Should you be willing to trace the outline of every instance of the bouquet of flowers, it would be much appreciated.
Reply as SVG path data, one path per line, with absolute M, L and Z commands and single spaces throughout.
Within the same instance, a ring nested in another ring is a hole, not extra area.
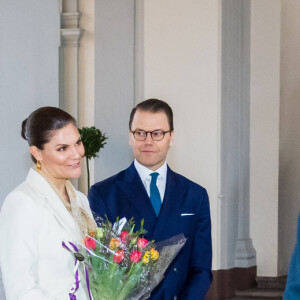
M 91 232 L 84 238 L 83 242 L 79 247 L 78 252 L 74 253 L 76 258 L 83 261 L 88 274 L 87 283 L 90 291 L 94 300 L 120 300 L 127 299 L 136 300 L 149 298 L 151 292 L 158 284 L 162 279 L 167 268 L 184 244 L 186 240 L 183 235 L 179 235 L 165 241 L 156 244 L 144 238 L 146 231 L 143 226 L 143 219 L 139 229 L 134 231 L 135 225 L 133 219 L 128 222 L 125 218 L 117 221 L 114 225 L 107 220 L 101 223 L 96 232 Z

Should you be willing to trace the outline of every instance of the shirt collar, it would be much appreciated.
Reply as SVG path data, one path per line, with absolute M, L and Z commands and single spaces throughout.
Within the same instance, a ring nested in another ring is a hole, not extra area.
M 148 176 L 152 173 L 155 172 L 159 173 L 159 176 L 162 176 L 166 181 L 167 173 L 167 165 L 166 160 L 164 163 L 160 168 L 155 171 L 152 170 L 146 167 L 141 164 L 135 159 L 134 161 L 134 165 L 139 175 L 143 182 L 146 178 Z

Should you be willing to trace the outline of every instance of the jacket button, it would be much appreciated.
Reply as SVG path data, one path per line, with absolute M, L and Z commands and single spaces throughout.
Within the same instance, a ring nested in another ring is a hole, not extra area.
M 173 272 L 177 272 L 177 268 L 172 269 L 175 271 Z M 178 296 L 174 296 L 176 297 Z M 176 299 L 177 299 L 178 298 L 176 298 Z
M 175 295 L 173 299 L 176 300 L 178 299 L 177 295 Z

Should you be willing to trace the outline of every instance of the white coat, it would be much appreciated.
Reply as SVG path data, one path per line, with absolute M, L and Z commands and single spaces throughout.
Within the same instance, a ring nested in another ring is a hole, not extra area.
M 25 181 L 8 195 L 5 200 L 0 215 L 0 263 L 4 288 L 7 300 L 68 300 L 70 290 L 74 281 L 74 256 L 62 247 L 62 241 L 80 242 L 81 238 L 78 227 L 71 215 L 50 185 L 39 173 L 31 168 Z M 81 281 L 79 290 L 75 294 L 78 300 L 88 300 L 84 275 L 81 274 Z M 87 198 L 81 193 L 77 191 L 78 203 L 91 215 Z

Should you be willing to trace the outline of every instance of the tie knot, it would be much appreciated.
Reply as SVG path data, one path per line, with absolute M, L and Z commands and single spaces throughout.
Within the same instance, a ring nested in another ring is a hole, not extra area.
M 156 182 L 157 178 L 159 175 L 159 173 L 158 172 L 154 172 L 149 175 L 152 177 L 152 181 L 151 179 L 152 182 Z

